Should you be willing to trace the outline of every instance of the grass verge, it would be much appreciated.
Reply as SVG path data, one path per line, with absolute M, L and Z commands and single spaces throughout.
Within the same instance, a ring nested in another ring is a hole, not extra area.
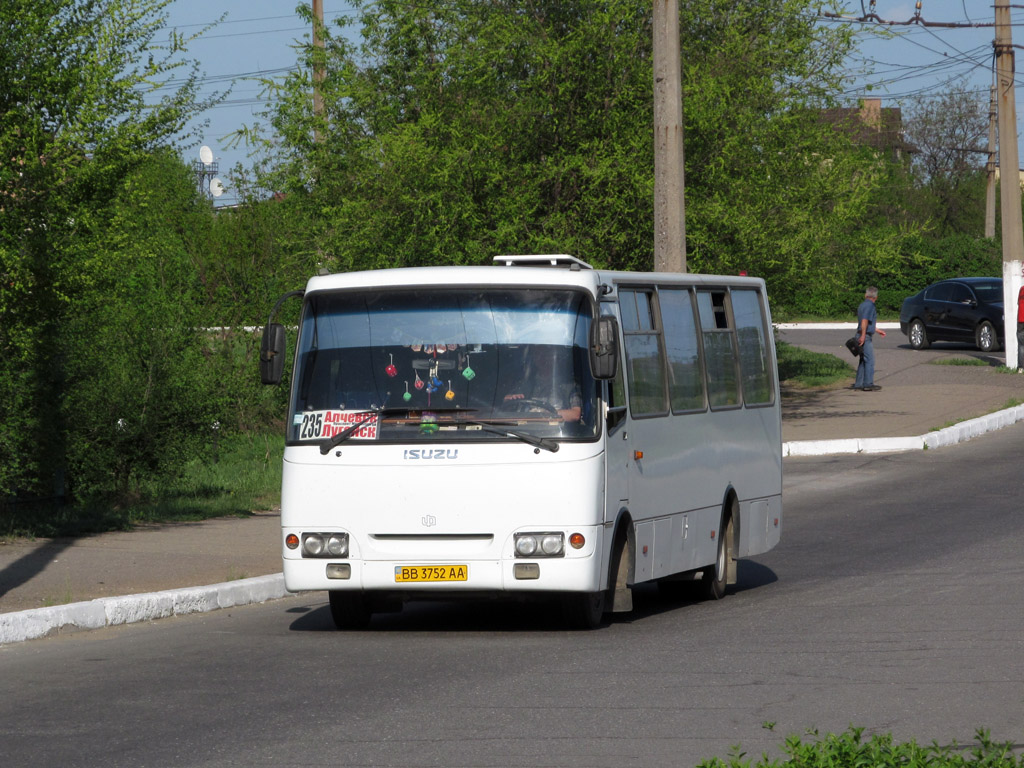
M 193 521 L 226 516 L 247 516 L 254 511 L 270 509 L 279 506 L 284 439 L 280 432 L 229 435 L 222 438 L 212 460 L 189 462 L 181 476 L 174 480 L 143 487 L 131 500 L 114 505 L 58 505 L 48 502 L 10 503 L 0 507 L 0 537 L 43 537 L 70 536 L 116 530 L 127 530 L 139 524 Z
M 780 341 L 776 343 L 779 376 L 780 380 L 790 386 L 809 387 L 819 387 L 828 386 L 847 381 L 855 374 L 855 368 L 832 354 L 817 353 Z
M 862 766 L 874 768 L 1024 768 L 1024 757 L 1014 753 L 1014 744 L 993 742 L 987 730 L 981 729 L 976 732 L 977 744 L 961 747 L 955 743 L 948 746 L 935 744 L 919 745 L 914 741 L 895 743 L 891 735 L 874 735 L 868 740 L 863 740 L 863 728 L 851 728 L 841 734 L 826 734 L 823 738 L 811 730 L 806 741 L 797 736 L 789 736 L 780 750 L 787 756 L 780 760 L 764 754 L 754 763 L 736 746 L 726 760 L 715 758 L 699 763 L 698 768 L 854 768 Z
M 984 360 L 973 357 L 952 357 L 950 358 L 938 358 L 930 361 L 930 364 L 935 365 L 958 366 L 974 366 L 989 367 L 990 364 Z

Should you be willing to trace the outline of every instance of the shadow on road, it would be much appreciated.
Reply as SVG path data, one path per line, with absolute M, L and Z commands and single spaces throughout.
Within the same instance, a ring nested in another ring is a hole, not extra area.
M 367 632 L 567 632 L 557 601 L 538 599 L 466 599 L 462 600 L 413 602 L 406 604 L 400 613 L 374 614 Z M 633 624 L 663 614 L 704 603 L 698 596 L 697 582 L 685 583 L 693 589 L 673 590 L 671 595 L 659 589 L 657 584 L 642 584 L 634 587 L 634 610 L 629 614 L 606 614 L 602 628 L 617 624 Z M 290 608 L 287 613 L 298 614 L 289 626 L 292 632 L 336 632 L 326 600 L 305 606 Z M 736 584 L 728 590 L 737 594 L 775 583 L 779 578 L 770 568 L 749 560 L 740 560 L 738 564 Z

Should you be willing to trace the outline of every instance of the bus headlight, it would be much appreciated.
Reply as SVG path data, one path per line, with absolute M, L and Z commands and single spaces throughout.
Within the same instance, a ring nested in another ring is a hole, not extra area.
M 349 537 L 347 533 L 302 533 L 302 556 L 314 558 L 344 558 L 348 556 L 349 550 Z
M 327 541 L 327 552 L 333 557 L 347 557 L 348 553 L 348 536 L 344 534 L 336 534 L 329 537 Z
M 547 534 L 541 540 L 541 551 L 548 556 L 556 556 L 562 554 L 564 547 L 562 534 L 555 535 Z
M 316 557 L 320 556 L 324 549 L 324 538 L 319 534 L 306 534 L 303 538 L 303 553 L 305 556 Z
M 565 538 L 562 532 L 556 533 L 518 533 L 514 535 L 514 549 L 517 557 L 559 557 L 564 556 L 564 546 Z
M 515 537 L 515 548 L 517 556 L 526 557 L 531 557 L 537 551 L 537 540 L 535 536 L 526 534 L 522 535 L 517 534 Z

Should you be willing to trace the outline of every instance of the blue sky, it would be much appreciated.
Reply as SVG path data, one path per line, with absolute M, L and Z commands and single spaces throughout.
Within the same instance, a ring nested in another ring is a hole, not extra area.
M 298 0 L 176 0 L 168 6 L 168 25 L 187 35 L 195 33 L 224 16 L 223 22 L 189 45 L 189 56 L 199 62 L 202 81 L 201 95 L 232 89 L 226 100 L 204 114 L 210 126 L 201 130 L 201 142 L 211 148 L 225 183 L 228 170 L 237 163 L 247 164 L 245 146 L 229 150 L 225 138 L 242 126 L 260 121 L 258 114 L 263 109 L 260 84 L 252 79 L 258 77 L 283 78 L 289 69 L 295 69 L 297 55 L 293 47 L 311 33 L 309 26 L 295 14 Z M 344 0 L 324 0 L 325 21 L 333 27 L 338 18 L 352 15 L 352 5 Z M 200 147 L 185 151 L 185 160 L 198 160 Z M 226 203 L 235 202 L 230 187 L 218 202 Z M 162 42 L 165 36 L 158 35 L 155 42 Z
M 309 28 L 294 12 L 298 0 L 176 0 L 168 7 L 169 24 L 185 34 L 193 32 L 227 14 L 224 21 L 190 46 L 190 55 L 201 63 L 204 95 L 235 84 L 226 101 L 206 113 L 211 125 L 202 132 L 202 142 L 211 147 L 223 175 L 237 162 L 246 163 L 246 148 L 228 149 L 223 138 L 245 124 L 255 123 L 262 107 L 259 84 L 246 79 L 260 75 L 281 77 L 296 64 L 295 44 L 309 34 Z M 844 96 L 852 102 L 861 95 L 882 98 L 884 106 L 894 106 L 920 96 L 934 95 L 961 78 L 986 99 L 992 79 L 992 27 L 952 29 L 915 25 L 887 27 L 895 36 L 886 40 L 867 35 L 858 53 L 849 60 L 849 72 L 857 78 Z M 995 17 L 991 0 L 922 0 L 920 17 L 928 22 L 967 23 L 991 23 Z M 873 11 L 882 19 L 905 22 L 915 16 L 914 0 L 876 0 Z M 343 0 L 324 0 L 325 19 L 330 25 L 353 12 L 352 4 Z M 1024 10 L 1012 9 L 1014 42 L 1024 45 Z M 870 0 L 847 0 L 851 15 L 860 16 L 862 7 L 871 11 Z M 186 160 L 199 159 L 199 147 L 186 153 Z M 230 190 L 219 201 L 234 202 Z M 1024 56 L 1019 57 L 1018 70 L 1024 71 Z M 1017 87 L 1019 103 L 1024 96 L 1024 91 Z M 1024 104 L 1019 104 L 1019 112 L 1024 113 Z M 1024 84 L 1023 73 L 1017 79 Z
M 916 98 L 938 95 L 951 84 L 963 80 L 987 100 L 989 87 L 992 83 L 994 12 L 991 0 L 922 0 L 919 18 L 928 23 L 973 24 L 989 24 L 984 27 L 944 28 L 920 23 L 891 25 L 868 22 L 856 26 L 864 30 L 888 30 L 892 35 L 888 39 L 866 34 L 859 50 L 849 61 L 849 72 L 857 77 L 846 97 L 865 95 L 880 97 L 890 106 Z M 905 22 L 915 18 L 915 3 L 910 0 L 876 0 L 873 12 L 886 21 Z M 847 0 L 853 15 L 861 16 L 861 8 L 871 10 L 868 0 Z M 1024 22 L 1024 12 L 1015 9 L 1011 14 L 1015 20 Z M 1024 42 L 1024 27 L 1015 27 L 1013 33 Z M 875 87 L 869 92 L 865 87 L 868 83 Z

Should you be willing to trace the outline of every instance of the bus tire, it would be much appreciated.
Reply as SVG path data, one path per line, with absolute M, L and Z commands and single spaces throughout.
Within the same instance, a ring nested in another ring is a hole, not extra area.
M 613 547 L 609 567 L 609 579 L 608 583 L 609 611 L 617 613 L 627 613 L 633 610 L 632 591 L 629 583 L 632 576 L 632 552 L 627 531 L 630 523 L 624 520 L 618 530 Z
M 731 516 L 723 512 L 722 524 L 719 528 L 715 562 L 704 569 L 700 580 L 702 597 L 709 600 L 719 600 L 725 596 L 728 582 L 730 562 L 730 543 L 733 533 L 733 521 Z
M 363 595 L 359 592 L 341 591 L 329 591 L 329 598 L 331 615 L 337 630 L 351 630 L 367 628 L 370 620 L 371 612 Z
M 605 605 L 605 591 L 600 591 L 595 593 L 569 593 L 561 597 L 563 621 L 569 629 L 588 630 L 597 628 L 601 623 L 603 618 Z

